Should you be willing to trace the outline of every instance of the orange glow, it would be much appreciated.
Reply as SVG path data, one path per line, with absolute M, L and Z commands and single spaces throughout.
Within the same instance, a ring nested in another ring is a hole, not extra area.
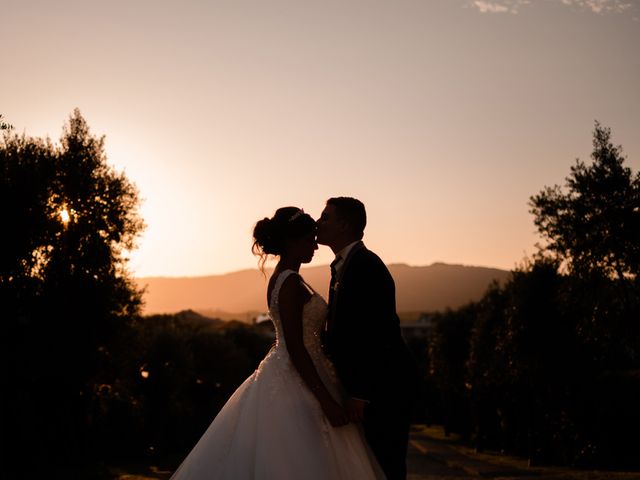
M 70 219 L 69 211 L 68 211 L 66 207 L 63 207 L 60 211 L 59 213 L 60 219 L 65 226 L 69 223 Z
M 3 59 L 3 87 L 0 91 L 0 114 L 20 132 L 57 141 L 68 115 L 78 106 L 93 135 L 104 136 L 108 163 L 138 186 L 141 200 L 140 214 L 147 226 L 130 255 L 130 270 L 138 277 L 211 275 L 258 268 L 250 249 L 253 224 L 284 205 L 296 205 L 318 218 L 329 196 L 356 196 L 365 203 L 369 219 L 364 240 L 385 262 L 427 266 L 434 262 L 514 268 L 540 241 L 527 200 L 546 185 L 561 184 L 577 156 L 588 162 L 594 118 L 612 128 L 614 144 L 621 144 L 634 172 L 640 170 L 640 65 L 634 45 L 640 44 L 640 3 L 627 1 L 592 2 L 431 1 L 365 2 L 301 2 L 283 0 L 275 14 L 262 2 L 159 2 L 160 8 L 149 8 L 150 2 L 40 2 L 35 17 L 32 2 L 16 2 L 0 16 L 0 39 L 13 46 Z M 85 221 L 59 193 L 46 206 L 60 230 Z M 329 247 L 319 248 L 312 265 L 327 265 L 334 259 Z M 82 62 L 74 55 L 60 55 L 60 45 L 75 45 Z

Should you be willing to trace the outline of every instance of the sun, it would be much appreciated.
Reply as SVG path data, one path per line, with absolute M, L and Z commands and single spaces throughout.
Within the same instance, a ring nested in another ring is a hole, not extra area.
M 59 212 L 60 219 L 64 225 L 67 225 L 68 224 L 70 220 L 70 216 L 68 211 L 66 207 L 63 207 Z

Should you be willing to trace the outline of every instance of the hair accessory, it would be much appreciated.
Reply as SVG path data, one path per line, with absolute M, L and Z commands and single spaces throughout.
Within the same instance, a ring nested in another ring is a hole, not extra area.
M 289 218 L 288 222 L 291 222 L 295 220 L 299 217 L 304 214 L 304 213 L 303 209 L 300 209 Z

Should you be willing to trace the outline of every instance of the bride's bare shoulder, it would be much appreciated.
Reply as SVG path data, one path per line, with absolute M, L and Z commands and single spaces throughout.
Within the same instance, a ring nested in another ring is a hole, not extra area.
M 300 275 L 294 272 L 284 279 L 280 287 L 279 292 L 275 292 L 279 297 L 279 304 L 286 303 L 296 305 L 303 304 L 309 301 L 311 294 L 309 290 L 306 286 Z
M 275 270 L 271 277 L 267 289 L 267 299 L 270 305 L 273 300 L 281 300 L 283 291 L 285 296 L 285 297 L 296 293 L 298 284 L 301 284 L 301 278 L 298 273 L 292 270 L 287 270 L 279 271 Z M 278 296 L 278 299 L 273 298 L 274 295 Z

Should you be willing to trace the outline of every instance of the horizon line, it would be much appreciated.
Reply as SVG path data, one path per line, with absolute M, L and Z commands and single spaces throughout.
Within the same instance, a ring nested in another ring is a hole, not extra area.
M 257 268 L 241 268 L 237 270 L 228 271 L 223 273 L 202 274 L 194 275 L 159 275 L 133 276 L 134 279 L 179 279 L 194 278 L 217 277 L 235 274 L 243 272 L 257 272 L 261 271 Z M 483 265 L 456 263 L 451 263 L 440 261 L 436 261 L 429 264 L 419 265 L 415 265 L 404 262 L 399 262 L 385 263 L 386 267 L 399 266 L 404 266 L 412 268 L 419 268 L 432 267 L 438 265 L 465 267 L 474 268 L 482 268 L 494 270 L 499 270 L 507 272 L 513 270 L 499 267 Z M 301 269 L 309 269 L 325 267 L 328 268 L 329 264 L 325 264 L 310 266 L 301 266 Z M 267 267 L 264 272 L 269 273 L 273 271 L 275 267 Z

